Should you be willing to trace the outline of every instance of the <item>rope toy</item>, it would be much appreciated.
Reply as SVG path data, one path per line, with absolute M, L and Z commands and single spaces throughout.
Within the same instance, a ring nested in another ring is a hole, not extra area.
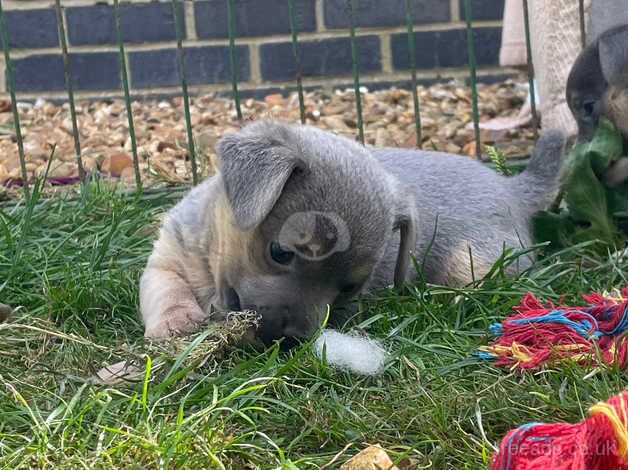
M 612 397 L 606 402 L 600 402 L 589 409 L 587 418 L 575 424 L 563 423 L 528 423 L 508 432 L 502 440 L 498 451 L 493 458 L 492 470 L 586 470 L 590 469 L 603 470 L 628 470 L 628 389 Z
M 577 307 L 562 305 L 562 298 L 556 306 L 550 302 L 545 306 L 530 292 L 523 297 L 519 305 L 512 308 L 515 313 L 502 322 L 489 325 L 489 333 L 496 338 L 491 345 L 480 347 L 477 355 L 483 358 L 493 360 L 495 365 L 512 368 L 534 369 L 547 364 L 554 364 L 563 360 L 572 360 L 579 364 L 598 363 L 609 365 L 616 365 L 620 368 L 628 368 L 628 335 L 623 333 L 628 332 L 628 288 L 601 293 L 592 292 L 582 297 L 589 305 L 585 307 Z

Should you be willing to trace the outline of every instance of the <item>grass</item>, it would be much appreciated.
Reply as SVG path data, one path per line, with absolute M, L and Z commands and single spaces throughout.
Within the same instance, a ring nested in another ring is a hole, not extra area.
M 208 340 L 218 337 L 211 331 L 167 345 L 146 344 L 138 314 L 138 278 L 148 254 L 160 214 L 179 197 L 179 192 L 127 196 L 101 183 L 92 183 L 77 201 L 61 196 L 39 199 L 36 186 L 31 203 L 0 207 L 0 301 L 18 307 L 10 323 L 0 326 L 0 468 L 336 468 L 368 443 L 380 443 L 396 461 L 413 462 L 414 468 L 485 468 L 497 443 L 507 430 L 527 421 L 580 420 L 590 405 L 626 387 L 628 374 L 609 367 L 595 372 L 570 365 L 533 372 L 508 372 L 472 356 L 475 349 L 486 342 L 487 325 L 503 318 L 524 293 L 531 289 L 543 299 L 556 299 L 565 292 L 569 301 L 577 301 L 579 292 L 627 285 L 628 257 L 610 256 L 598 261 L 582 246 L 545 258 L 518 279 L 503 274 L 504 259 L 488 279 L 458 290 L 418 283 L 401 294 L 384 291 L 378 299 L 363 303 L 360 313 L 348 323 L 384 340 L 393 357 L 383 376 L 366 378 L 333 369 L 316 358 L 308 345 L 283 354 L 275 347 L 263 352 L 235 347 L 221 354 L 223 343 L 207 349 Z M 105 386 L 90 379 L 102 365 L 131 359 L 142 367 L 137 381 Z

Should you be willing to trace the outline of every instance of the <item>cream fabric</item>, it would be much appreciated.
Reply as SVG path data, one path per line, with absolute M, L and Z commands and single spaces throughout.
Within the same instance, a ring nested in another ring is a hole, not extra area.
M 542 126 L 547 129 L 556 128 L 561 129 L 573 136 L 578 130 L 567 105 L 565 95 L 565 86 L 570 69 L 581 48 L 579 9 L 579 0 L 528 0 L 533 61 L 538 92 L 539 109 Z M 505 5 L 502 41 L 502 47 L 500 53 L 500 65 L 505 66 L 526 65 L 525 32 L 523 14 L 523 0 L 506 0 Z M 591 0 L 585 0 L 585 18 L 588 17 Z
M 525 38 L 525 29 L 523 17 L 523 0 L 505 0 L 502 34 L 502 40 L 499 59 L 500 65 L 506 67 L 517 67 L 526 65 L 527 61 Z
M 529 4 L 530 12 L 530 32 L 533 39 L 532 46 L 533 61 L 541 102 L 540 110 L 543 127 L 547 129 L 552 128 L 562 129 L 570 135 L 574 135 L 577 131 L 577 126 L 566 103 L 565 88 L 570 69 L 581 50 L 579 7 L 579 0 L 530 0 Z M 589 15 L 590 1 L 585 1 L 585 15 Z

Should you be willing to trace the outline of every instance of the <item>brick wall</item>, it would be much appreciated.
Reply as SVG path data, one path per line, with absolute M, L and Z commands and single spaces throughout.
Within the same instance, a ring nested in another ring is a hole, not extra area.
M 295 67 L 292 54 L 287 0 L 236 0 L 236 20 L 238 76 L 241 90 L 272 89 L 294 86 Z M 20 97 L 63 97 L 65 83 L 55 12 L 49 0 L 3 0 L 17 88 Z M 121 25 L 125 40 L 130 82 L 134 94 L 176 94 L 179 88 L 174 21 L 170 2 L 134 1 L 123 3 L 121 10 Z M 120 69 L 112 4 L 85 0 L 63 0 L 64 14 L 75 86 L 79 96 L 120 95 Z M 304 86 L 316 86 L 327 83 L 338 85 L 351 83 L 351 57 L 346 0 L 296 0 Z M 355 0 L 362 80 L 366 84 L 407 81 L 409 76 L 409 60 L 404 8 L 405 0 Z M 179 16 L 185 36 L 184 44 L 187 74 L 192 91 L 228 90 L 230 78 L 226 0 L 186 0 L 179 3 Z M 464 0 L 414 0 L 416 59 L 420 80 L 426 81 L 446 77 L 467 75 L 467 50 L 464 20 Z M 473 0 L 477 58 L 481 75 L 495 75 L 497 68 L 503 0 Z M 0 91 L 6 92 L 5 74 L 1 74 Z

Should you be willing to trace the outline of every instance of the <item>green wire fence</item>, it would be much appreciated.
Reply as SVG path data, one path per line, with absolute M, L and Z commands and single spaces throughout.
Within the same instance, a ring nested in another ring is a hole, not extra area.
M 28 201 L 30 194 L 24 149 L 16 97 L 15 92 L 15 80 L 12 68 L 10 57 L 8 38 L 8 34 L 1 0 L 0 3 L 0 36 L 2 40 L 6 71 L 8 91 L 9 90 L 13 119 L 13 123 L 16 135 L 16 139 L 22 179 L 25 196 Z
M 17 104 L 15 77 L 12 66 L 5 15 L 0 1 L 0 35 L 5 61 L 7 84 L 10 100 L 23 189 L 26 199 L 30 194 L 24 147 Z M 188 153 L 191 168 L 193 185 L 198 183 L 197 155 L 190 115 L 190 101 L 187 83 L 183 39 L 179 18 L 181 3 L 177 0 L 171 0 L 177 49 L 177 57 L 186 126 Z M 76 114 L 71 62 L 71 56 L 68 51 L 64 18 L 61 0 L 55 0 L 54 6 L 58 23 L 59 38 L 64 67 L 68 102 L 71 116 L 75 155 L 80 180 L 85 183 L 87 174 L 82 164 L 81 155 L 80 129 Z M 132 153 L 133 165 L 137 187 L 141 190 L 142 184 L 132 109 L 124 44 L 124 33 L 121 28 L 120 18 L 123 13 L 118 0 L 113 0 L 117 45 L 119 50 L 120 76 L 126 109 Z M 352 67 L 358 134 L 359 141 L 364 143 L 364 126 L 360 82 L 359 39 L 356 23 L 356 8 L 353 0 L 346 0 L 352 59 Z M 470 83 L 472 98 L 472 114 L 474 127 L 476 156 L 481 154 L 477 88 L 475 43 L 473 29 L 472 0 L 464 0 L 464 17 L 466 26 Z M 420 105 L 417 86 L 416 50 L 422 46 L 415 43 L 413 1 L 405 0 L 405 15 L 406 19 L 411 83 L 417 148 L 421 148 L 422 142 Z M 236 44 L 236 8 L 234 0 L 225 0 L 227 9 L 230 70 L 233 100 L 237 118 L 243 119 L 238 84 Z M 295 0 L 288 0 L 287 5 L 290 27 L 293 57 L 296 69 L 295 83 L 298 95 L 301 122 L 306 123 L 301 54 Z M 523 1 L 529 85 L 534 129 L 537 133 L 538 121 L 531 54 L 531 44 L 528 9 L 528 0 Z M 579 0 L 581 39 L 585 45 L 584 12 L 583 0 Z
M 142 183 L 137 148 L 131 102 L 129 88 L 128 75 L 125 55 L 123 37 L 120 22 L 120 9 L 118 0 L 114 0 L 116 37 L 119 48 L 119 54 L 121 77 L 124 91 L 125 103 L 129 128 L 129 134 L 132 148 L 133 166 L 135 175 L 136 185 L 140 188 Z

